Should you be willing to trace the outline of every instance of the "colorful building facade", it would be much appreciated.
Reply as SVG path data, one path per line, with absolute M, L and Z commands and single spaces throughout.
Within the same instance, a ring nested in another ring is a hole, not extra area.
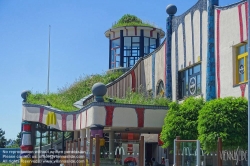
M 162 43 L 159 42 L 165 35 L 164 31 L 160 29 L 152 27 L 134 26 L 121 27 L 110 29 L 105 32 L 105 36 L 109 38 L 109 69 L 126 69 L 126 72 L 116 80 L 106 85 L 107 90 L 106 95 L 112 97 L 124 97 L 126 93 L 129 89 L 135 91 L 143 86 L 152 96 L 164 96 L 174 101 L 181 101 L 190 96 L 202 97 L 207 101 L 217 98 L 221 98 L 229 96 L 244 97 L 248 97 L 247 71 L 248 49 L 247 43 L 248 29 L 248 6 L 247 1 L 241 1 L 224 7 L 218 6 L 220 0 L 200 0 L 180 16 L 174 16 L 178 7 L 170 4 L 167 8 L 167 18 L 166 37 Z M 90 130 L 92 125 L 101 125 L 104 127 L 103 132 L 109 133 L 109 138 L 114 139 L 116 133 L 135 133 L 144 134 L 146 139 L 150 140 L 151 134 L 159 135 L 167 111 L 167 107 L 136 105 L 130 105 L 114 103 L 95 102 L 95 95 L 91 94 L 74 103 L 75 106 L 79 108 L 79 111 L 71 112 L 65 112 L 49 106 L 37 105 L 29 104 L 23 101 L 23 111 L 22 120 L 28 123 L 31 122 L 36 124 L 31 124 L 31 137 L 29 134 L 29 144 L 36 144 L 34 140 L 38 137 L 35 132 L 37 124 L 49 126 L 57 131 L 70 131 L 74 132 L 74 138 L 90 136 Z M 155 144 L 147 148 L 151 150 L 151 157 L 156 157 L 159 161 L 162 156 L 168 157 L 162 148 Z M 115 143 L 109 143 L 109 149 L 116 151 L 117 148 Z M 150 142 L 156 143 L 158 137 Z M 26 139 L 25 133 L 22 139 Z M 132 154 L 127 153 L 126 157 Z

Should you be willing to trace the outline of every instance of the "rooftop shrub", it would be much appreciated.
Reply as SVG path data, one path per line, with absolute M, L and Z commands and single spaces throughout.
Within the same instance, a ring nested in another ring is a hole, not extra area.
M 126 14 L 122 16 L 118 21 L 118 22 L 113 25 L 112 28 L 114 28 L 126 26 L 142 26 L 155 27 L 155 26 L 149 23 L 142 21 L 141 19 L 134 15 L 128 14 Z

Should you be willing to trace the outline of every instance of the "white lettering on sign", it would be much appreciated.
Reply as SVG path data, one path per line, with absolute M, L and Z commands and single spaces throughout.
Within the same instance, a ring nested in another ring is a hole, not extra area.
M 240 151 L 238 146 L 237 150 L 225 150 L 221 152 L 220 151 L 220 156 L 221 160 L 227 161 L 228 160 L 235 160 L 236 162 L 236 166 L 238 163 L 238 161 L 247 161 L 247 149 L 246 151 L 242 150 L 241 149 Z

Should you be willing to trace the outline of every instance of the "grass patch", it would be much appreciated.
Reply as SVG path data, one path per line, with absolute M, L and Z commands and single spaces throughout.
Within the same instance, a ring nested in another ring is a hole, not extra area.
M 20 166 L 20 164 L 19 163 L 13 164 L 15 163 L 0 163 L 0 166 Z
M 66 86 L 60 89 L 58 89 L 58 93 L 52 93 L 47 95 L 46 93 L 39 93 L 29 94 L 27 99 L 27 103 L 43 105 L 50 105 L 55 108 L 65 111 L 71 111 L 78 110 L 78 108 L 74 107 L 73 104 L 74 103 L 84 97 L 92 93 L 91 89 L 94 84 L 98 82 L 103 82 L 101 83 L 107 84 L 113 81 L 119 77 L 124 73 L 116 71 L 114 72 L 110 72 L 103 74 L 98 74 L 89 76 L 81 77 L 74 82 L 71 86 Z
M 127 92 L 125 97 L 123 98 L 113 98 L 114 101 L 115 99 L 115 103 L 127 104 L 131 104 L 148 105 L 164 106 L 168 106 L 169 105 L 171 101 L 168 99 L 164 97 L 160 96 L 154 97 L 146 92 L 145 90 L 139 90 L 139 92 L 135 92 L 129 91 Z M 106 100 L 106 102 L 108 102 L 107 98 L 105 98 Z

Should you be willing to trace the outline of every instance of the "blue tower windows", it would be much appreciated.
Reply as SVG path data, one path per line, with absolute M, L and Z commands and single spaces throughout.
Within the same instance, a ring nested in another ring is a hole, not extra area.
M 120 38 L 116 39 L 111 41 L 111 68 L 121 67 L 120 66 Z
M 123 54 L 124 60 L 124 67 L 132 67 L 140 57 L 140 38 L 138 37 L 124 37 L 124 56 Z
M 140 57 L 147 55 L 152 52 L 159 46 L 157 42 L 159 39 L 152 38 L 144 36 L 143 30 L 141 30 L 141 32 L 140 36 L 123 36 L 123 32 L 121 29 L 120 33 L 120 37 L 110 40 L 109 67 L 111 69 L 117 68 L 120 67 L 132 67 L 138 61 Z
M 144 38 L 144 56 L 152 52 L 156 49 L 156 39 L 145 37 Z

